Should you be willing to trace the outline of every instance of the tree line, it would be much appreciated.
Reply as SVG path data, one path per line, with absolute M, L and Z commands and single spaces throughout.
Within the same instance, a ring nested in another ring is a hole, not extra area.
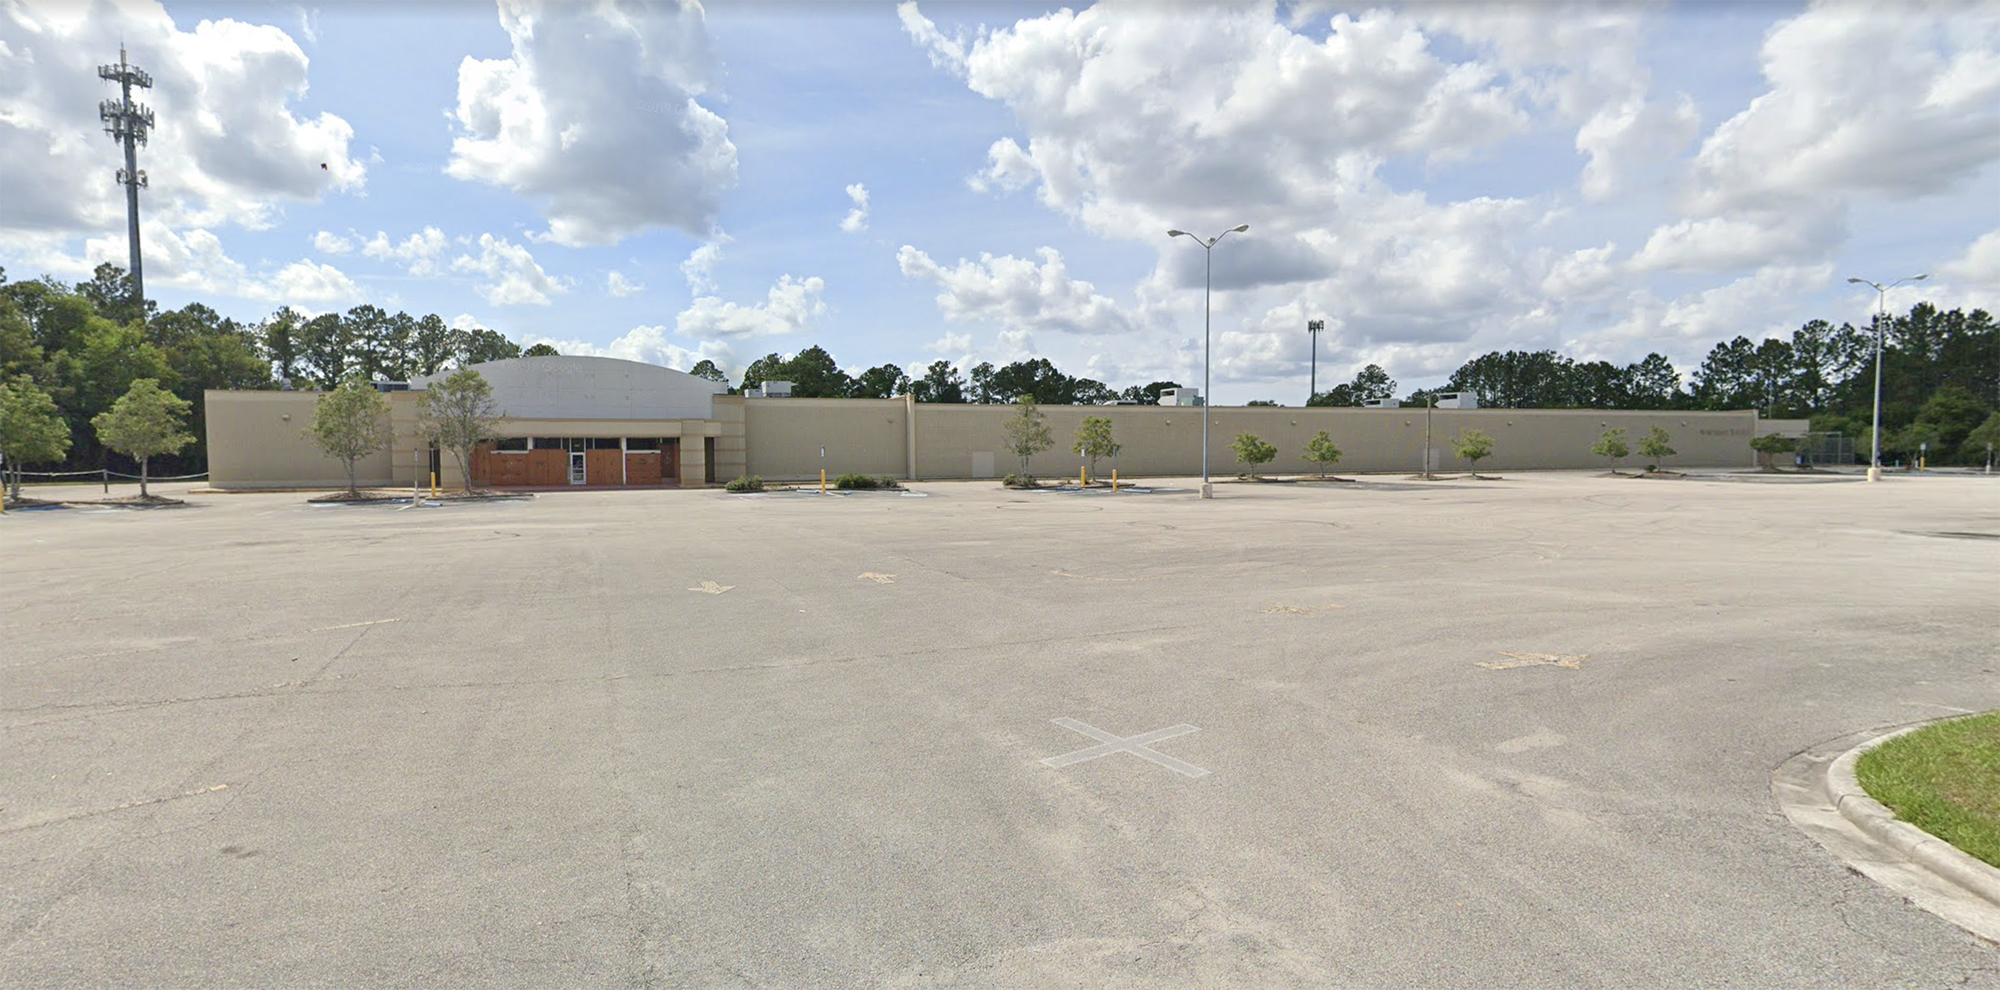
M 69 286 L 51 278 L 9 283 L 0 268 L 0 382 L 47 394 L 71 434 L 65 456 L 42 467 L 92 468 L 108 463 L 91 423 L 140 379 L 151 379 L 191 405 L 192 446 L 161 464 L 162 471 L 205 469 L 204 389 L 334 388 L 350 378 L 401 380 L 489 360 L 556 353 L 545 343 L 525 350 L 491 329 L 453 327 L 435 314 L 416 316 L 368 305 L 310 317 L 286 306 L 256 324 L 242 324 L 198 303 L 162 313 L 153 302 L 134 303 L 127 273 L 106 263 L 87 281 Z M 1687 382 L 1662 353 L 1630 364 L 1575 360 L 1551 350 L 1490 352 L 1465 362 L 1440 389 L 1410 391 L 1399 404 L 1423 405 L 1441 390 L 1471 392 L 1488 408 L 1757 409 L 1769 418 L 1810 418 L 1814 429 L 1842 433 L 1867 450 L 1874 375 L 1875 328 L 1814 320 L 1788 336 L 1754 342 L 1742 335 L 1714 346 Z M 2000 327 L 1985 310 L 1941 310 L 1925 302 L 1883 323 L 1883 448 L 1894 456 L 1926 450 L 1935 463 L 1980 462 L 1984 445 L 1967 440 L 2000 410 Z M 912 397 L 923 402 L 1004 403 L 1028 396 L 1043 404 L 1157 403 L 1171 380 L 1124 387 L 1065 374 L 1046 358 L 960 368 L 948 360 L 933 361 L 916 376 L 891 363 L 848 374 L 825 348 L 814 345 L 787 356 L 772 352 L 751 362 L 736 382 L 711 360 L 700 361 L 689 372 L 742 391 L 772 380 L 791 381 L 794 397 Z M 1397 384 L 1381 367 L 1369 364 L 1351 380 L 1309 397 L 1308 406 L 1341 406 L 1396 400 Z
M 69 431 L 64 455 L 30 461 L 51 470 L 106 467 L 128 472 L 137 465 L 126 457 L 107 462 L 105 446 L 91 424 L 139 381 L 149 379 L 189 405 L 192 443 L 177 455 L 160 457 L 159 470 L 191 473 L 206 469 L 204 389 L 333 388 L 350 377 L 402 380 L 459 365 L 521 355 L 520 347 L 491 329 L 452 327 L 434 313 L 417 317 L 364 304 L 344 312 L 307 316 L 285 306 L 261 322 L 246 325 L 197 302 L 162 313 L 153 301 L 134 302 L 129 275 L 116 265 L 102 264 L 88 281 L 70 285 L 48 278 L 10 283 L 0 268 L 0 381 L 17 391 L 45 395 Z

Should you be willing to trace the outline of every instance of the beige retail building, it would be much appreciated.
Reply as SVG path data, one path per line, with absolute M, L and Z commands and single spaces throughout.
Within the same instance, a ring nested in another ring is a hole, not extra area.
M 771 481 L 808 480 L 854 472 L 905 479 L 994 478 L 1020 469 L 1019 459 L 1004 450 L 1003 427 L 1014 406 L 917 403 L 908 396 L 887 400 L 762 398 L 728 395 L 721 384 L 643 362 L 564 356 L 508 359 L 474 366 L 493 386 L 500 441 L 480 451 L 471 464 L 475 484 L 507 488 L 705 486 L 750 473 Z M 1224 477 L 1240 471 L 1229 443 L 1242 431 L 1276 445 L 1279 456 L 1259 471 L 1282 474 L 1316 470 L 1303 456 L 1308 439 L 1325 429 L 1344 453 L 1337 470 L 1353 473 L 1417 471 L 1424 465 L 1427 435 L 1434 468 L 1454 467 L 1449 439 L 1467 427 L 1494 437 L 1493 455 L 1480 463 L 1481 470 L 1575 469 L 1604 466 L 1589 448 L 1607 429 L 1624 428 L 1631 444 L 1657 426 L 1667 431 L 1676 450 L 1669 467 L 1740 468 L 1756 464 L 1749 440 L 1764 433 L 1803 433 L 1802 420 L 1762 420 L 1752 411 L 1707 412 L 1550 409 L 1472 409 L 1174 406 L 1042 406 L 1056 446 L 1030 458 L 1028 472 L 1044 478 L 1076 476 L 1082 459 L 1070 451 L 1076 429 L 1087 415 L 1110 418 L 1121 451 L 1098 464 L 1099 473 L 1135 477 L 1189 476 L 1201 473 L 1202 415 L 1210 416 L 1210 472 Z M 321 393 L 304 391 L 210 391 L 205 394 L 210 481 L 217 489 L 322 488 L 346 484 L 344 466 L 322 454 L 305 433 Z M 394 446 L 360 461 L 357 480 L 370 487 L 427 484 L 433 471 L 446 487 L 462 483 L 456 464 L 416 439 L 417 396 L 434 379 L 419 379 L 386 391 Z

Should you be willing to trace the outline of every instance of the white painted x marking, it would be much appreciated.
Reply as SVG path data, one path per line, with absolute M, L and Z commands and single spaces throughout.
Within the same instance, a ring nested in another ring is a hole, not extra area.
M 1059 768 L 1120 752 L 1127 752 L 1189 777 L 1199 777 L 1209 774 L 1207 770 L 1165 755 L 1150 748 L 1148 744 L 1198 731 L 1198 727 L 1182 724 L 1123 738 L 1074 719 L 1056 718 L 1053 723 L 1102 741 L 1100 745 L 1041 760 L 1045 766 Z

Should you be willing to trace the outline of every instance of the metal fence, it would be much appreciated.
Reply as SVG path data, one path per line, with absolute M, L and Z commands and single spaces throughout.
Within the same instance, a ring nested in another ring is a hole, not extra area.
M 1853 439 L 1837 432 L 1808 432 L 1800 443 L 1797 455 L 1801 465 L 1817 467 L 1824 466 L 1849 465 L 1858 463 Z

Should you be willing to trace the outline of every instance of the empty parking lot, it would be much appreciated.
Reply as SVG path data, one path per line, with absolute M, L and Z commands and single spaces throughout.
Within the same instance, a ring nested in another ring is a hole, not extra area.
M 908 495 L 734 497 L 717 491 L 592 492 L 444 508 L 308 507 L 298 495 L 195 496 L 186 510 L 10 513 L 0 522 L 9 586 L 0 627 L 0 982 L 10 986 L 1269 986 L 2000 986 L 2000 952 L 1851 872 L 1789 823 L 1771 800 L 1771 771 L 1801 749 L 1854 731 L 2000 706 L 2000 478 L 1638 481 L 1576 473 L 1465 482 L 1218 486 L 1219 497 L 1004 492 L 991 483 L 923 483 Z

